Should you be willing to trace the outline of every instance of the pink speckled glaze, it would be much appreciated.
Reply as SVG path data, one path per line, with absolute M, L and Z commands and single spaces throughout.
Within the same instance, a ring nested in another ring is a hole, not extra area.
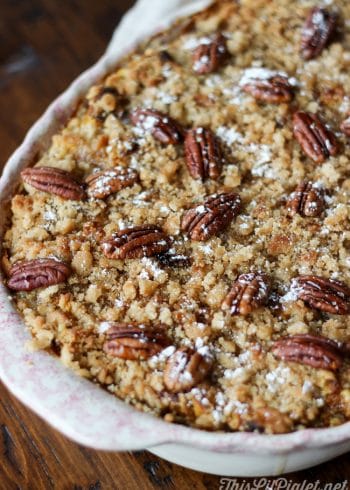
M 167 423 L 159 419 L 137 411 L 120 401 L 92 383 L 77 376 L 65 367 L 55 358 L 44 352 L 31 352 L 25 347 L 30 336 L 11 302 L 7 289 L 0 283 L 0 377 L 14 395 L 58 430 L 79 443 L 98 449 L 113 450 L 134 450 L 169 443 L 181 444 L 218 453 L 262 454 L 287 455 L 297 451 L 335 446 L 350 440 L 350 423 L 331 429 L 309 429 L 286 435 L 269 436 L 249 433 L 212 433 Z M 197 11 L 209 4 L 209 0 L 152 0 L 152 10 L 148 0 L 141 0 L 124 18 L 105 54 L 98 63 L 78 78 L 47 110 L 29 132 L 23 143 L 8 161 L 0 182 L 0 199 L 3 211 L 0 221 L 1 229 L 6 217 L 4 211 L 18 180 L 19 171 L 31 162 L 38 150 L 46 148 L 53 134 L 68 118 L 82 94 L 115 66 L 120 58 L 143 38 L 169 25 L 176 17 Z

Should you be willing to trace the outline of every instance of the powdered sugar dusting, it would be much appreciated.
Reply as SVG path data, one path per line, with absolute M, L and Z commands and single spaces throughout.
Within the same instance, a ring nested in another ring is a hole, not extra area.
M 207 45 L 211 44 L 212 40 L 209 36 L 204 36 L 199 38 L 193 37 L 188 38 L 183 44 L 183 48 L 186 50 L 193 50 L 202 45 Z
M 268 80 L 276 76 L 280 76 L 286 78 L 290 84 L 290 85 L 294 86 L 298 84 L 297 80 L 293 77 L 289 77 L 288 74 L 282 71 L 276 71 L 261 67 L 251 67 L 253 68 L 248 68 L 244 71 L 239 83 L 241 87 L 245 85 L 249 84 L 256 80 L 265 81 L 263 80 Z
M 201 72 L 201 71 L 209 62 L 210 61 L 208 56 L 206 55 L 204 55 L 198 59 L 194 64 L 193 67 L 196 72 Z
M 260 67 L 252 67 L 254 68 L 249 68 L 244 71 L 239 83 L 240 87 L 250 83 L 255 80 L 268 80 L 273 77 L 277 75 L 287 76 L 286 75 L 286 74 Z
M 230 146 L 234 143 L 243 141 L 243 135 L 233 127 L 230 128 L 225 126 L 220 126 L 217 130 L 216 132 L 217 136 L 223 140 L 226 144 Z
M 149 258 L 145 257 L 141 259 L 141 261 L 142 263 L 153 276 L 156 280 L 158 278 L 162 275 L 164 275 L 164 270 L 160 269 L 157 262 Z
M 290 369 L 287 367 L 278 366 L 275 370 L 270 372 L 266 374 L 265 379 L 267 383 L 268 389 L 270 392 L 274 393 L 276 392 L 287 382 L 290 375 Z
M 259 145 L 254 143 L 252 143 L 245 149 L 250 153 L 254 155 L 255 159 L 251 171 L 252 175 L 260 177 L 264 177 L 273 179 L 276 178 L 276 174 L 274 170 L 271 166 L 272 158 L 272 153 L 270 148 L 268 145 L 264 144 Z
M 271 167 L 272 159 L 272 151 L 269 145 L 253 143 L 246 140 L 248 139 L 234 127 L 220 126 L 216 131 L 217 136 L 225 142 L 229 146 L 236 147 L 252 155 L 253 156 L 252 163 L 252 170 L 251 168 L 252 175 L 259 177 L 264 177 L 273 179 L 277 178 L 275 170 Z
M 111 326 L 111 323 L 107 321 L 106 321 L 99 323 L 98 330 L 99 334 L 103 334 L 107 332 Z

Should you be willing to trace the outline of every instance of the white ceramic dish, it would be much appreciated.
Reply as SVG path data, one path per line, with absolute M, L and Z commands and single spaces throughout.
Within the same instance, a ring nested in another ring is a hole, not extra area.
M 171 461 L 190 468 L 224 476 L 247 476 L 276 475 L 305 468 L 318 464 L 350 450 L 350 423 L 331 429 L 306 430 L 286 435 L 270 436 L 247 433 L 211 433 L 164 422 L 160 419 L 138 412 L 91 383 L 75 375 L 60 364 L 58 360 L 43 352 L 29 352 L 26 347 L 29 336 L 20 317 L 13 308 L 6 288 L 0 284 L 0 377 L 15 396 L 59 431 L 79 443 L 98 449 L 120 451 L 148 448 L 151 452 Z M 87 88 L 106 74 L 116 63 L 121 56 L 143 38 L 166 26 L 178 16 L 199 10 L 211 2 L 207 0 L 152 0 L 152 10 L 148 0 L 140 0 L 132 11 L 127 15 L 115 34 L 105 56 L 93 67 L 76 80 L 69 89 L 52 104 L 44 115 L 29 132 L 24 142 L 9 160 L 0 181 L 0 203 L 3 209 L 10 198 L 20 170 L 30 163 L 37 151 L 46 147 L 52 135 L 69 116 L 77 101 Z M 0 226 L 4 225 L 5 213 L 0 216 Z

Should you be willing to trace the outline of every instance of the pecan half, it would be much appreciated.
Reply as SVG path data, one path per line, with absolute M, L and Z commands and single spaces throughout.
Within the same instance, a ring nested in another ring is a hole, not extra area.
M 241 208 L 241 200 L 238 194 L 230 193 L 215 194 L 211 196 L 201 205 L 197 205 L 186 212 L 182 219 L 181 230 L 187 232 L 191 239 L 197 241 L 204 241 L 226 229 L 239 212 Z
M 213 362 L 211 357 L 188 348 L 182 348 L 177 350 L 174 354 L 169 357 L 164 372 L 164 383 L 167 389 L 173 393 L 176 393 L 188 391 L 205 379 L 212 367 Z
M 194 179 L 200 179 L 203 181 L 209 178 L 216 180 L 220 177 L 223 161 L 220 143 L 211 130 L 202 128 L 196 128 L 187 132 L 185 140 L 185 153 L 187 166 L 190 174 Z
M 293 97 L 293 88 L 290 84 L 287 77 L 280 75 L 276 75 L 266 79 L 253 79 L 241 87 L 246 92 L 250 94 L 256 99 L 260 101 L 276 104 L 291 101 Z
M 316 217 L 320 215 L 325 208 L 324 192 L 322 188 L 315 187 L 312 182 L 305 181 L 300 183 L 287 201 L 287 208 L 289 216 L 294 216 L 295 214 L 299 214 L 304 217 Z
M 270 288 L 268 279 L 266 273 L 256 272 L 251 272 L 253 273 L 241 274 L 235 281 L 229 293 L 226 297 L 223 303 L 223 309 L 230 309 L 231 314 L 234 315 L 238 314 L 245 316 L 249 314 L 260 306 L 264 305 L 267 301 Z
M 340 126 L 341 131 L 342 131 L 345 135 L 350 137 L 350 117 L 349 117 L 343 121 Z
M 110 356 L 128 360 L 143 360 L 155 355 L 169 345 L 169 340 L 164 333 L 164 329 L 162 329 L 161 325 L 153 327 L 132 322 L 130 323 L 112 323 L 106 334 L 107 338 L 102 349 Z
M 87 177 L 85 181 L 88 186 L 87 192 L 92 197 L 102 199 L 109 196 L 110 194 L 115 193 L 124 188 L 132 186 L 139 178 L 138 173 L 133 169 L 121 167 L 115 167 L 115 168 L 94 173 Z
M 282 338 L 273 344 L 272 351 L 275 356 L 285 361 L 295 362 L 317 368 L 335 371 L 341 367 L 343 358 L 340 346 L 335 342 L 325 337 L 308 334 L 300 334 L 293 336 Z
M 335 13 L 330 12 L 323 8 L 315 7 L 309 13 L 303 27 L 301 41 L 301 53 L 303 58 L 307 60 L 317 57 L 327 45 L 331 39 L 335 31 L 337 17 Z
M 70 268 L 63 262 L 57 259 L 49 258 L 43 258 L 27 261 L 22 261 L 13 265 L 9 272 L 9 279 L 6 285 L 11 289 L 17 291 L 31 291 L 38 288 L 45 287 L 58 284 L 66 281 L 71 272 Z
M 21 172 L 21 176 L 24 182 L 41 191 L 57 195 L 65 199 L 72 200 L 82 200 L 87 196 L 81 184 L 79 184 L 69 172 L 57 168 L 49 167 L 36 167 L 34 168 L 26 168 Z
M 335 136 L 331 130 L 330 131 L 317 115 L 309 112 L 297 111 L 293 117 L 293 129 L 294 135 L 305 153 L 308 156 L 317 163 L 322 163 L 331 156 L 335 156 L 338 152 L 338 144 Z
M 144 132 L 149 132 L 158 140 L 165 145 L 172 144 L 174 145 L 183 142 L 183 131 L 180 125 L 166 114 L 156 110 L 150 109 L 145 109 L 137 108 L 131 115 L 131 122 Z
M 103 242 L 102 249 L 105 256 L 112 259 L 130 259 L 146 257 L 150 257 L 167 251 L 170 247 L 170 238 L 164 233 L 160 227 L 153 225 L 143 225 L 121 230 L 113 235 L 111 238 Z
M 193 68 L 196 73 L 201 74 L 206 74 L 211 73 L 217 70 L 224 61 L 227 56 L 228 56 L 227 43 L 225 36 L 220 33 L 216 35 L 214 39 L 209 43 L 199 45 L 193 52 Z
M 291 290 L 295 294 L 297 298 L 303 301 L 311 307 L 331 314 L 345 315 L 350 313 L 350 289 L 343 283 L 339 281 L 328 279 L 313 275 L 302 275 L 293 279 L 291 286 Z

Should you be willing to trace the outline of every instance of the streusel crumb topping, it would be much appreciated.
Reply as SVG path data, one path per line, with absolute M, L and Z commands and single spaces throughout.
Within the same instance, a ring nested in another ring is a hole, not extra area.
M 350 212 L 349 208 L 350 120 L 350 4 L 345 0 L 324 1 L 304 0 L 220 0 L 205 11 L 179 22 L 143 45 L 86 95 L 67 124 L 53 138 L 50 147 L 23 174 L 18 192 L 12 199 L 12 216 L 4 236 L 2 264 L 13 299 L 33 337 L 33 346 L 58 355 L 63 363 L 135 407 L 170 421 L 210 430 L 284 433 L 307 427 L 335 426 L 350 420 Z

